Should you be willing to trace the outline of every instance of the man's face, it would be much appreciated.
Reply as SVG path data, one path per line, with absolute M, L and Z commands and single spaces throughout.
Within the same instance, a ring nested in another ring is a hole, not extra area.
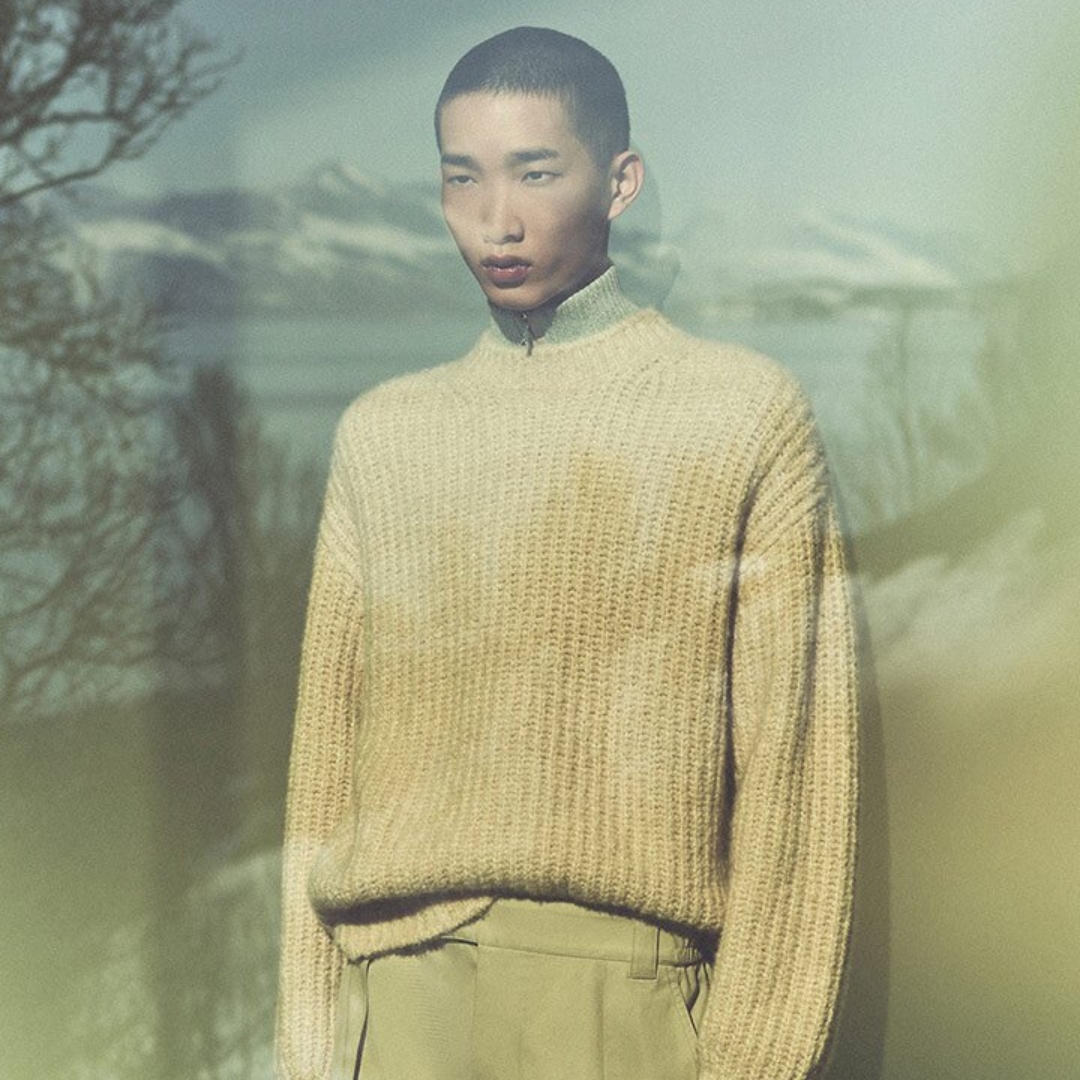
M 466 263 L 490 301 L 507 309 L 527 311 L 553 300 L 561 300 L 601 274 L 607 266 L 607 235 L 612 203 L 611 178 L 576 135 L 560 99 L 523 94 L 475 92 L 455 97 L 442 106 L 439 125 L 442 172 L 442 208 L 446 222 Z

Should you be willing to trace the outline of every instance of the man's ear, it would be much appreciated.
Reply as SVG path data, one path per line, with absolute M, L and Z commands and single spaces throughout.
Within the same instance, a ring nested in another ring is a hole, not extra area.
M 640 192 L 644 179 L 644 167 L 641 157 L 633 150 L 626 150 L 616 155 L 612 160 L 609 170 L 609 183 L 610 199 L 608 211 L 608 221 L 613 220 L 629 207 Z

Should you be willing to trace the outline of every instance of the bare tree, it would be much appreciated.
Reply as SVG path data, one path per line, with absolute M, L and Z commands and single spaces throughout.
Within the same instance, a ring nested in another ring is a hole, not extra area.
M 174 17 L 175 0 L 0 0 L 0 721 L 64 712 L 30 733 L 59 731 L 71 759 L 92 746 L 111 767 L 122 761 L 133 735 L 145 752 L 153 793 L 139 804 L 153 844 L 94 844 L 116 897 L 124 894 L 133 851 L 147 873 L 140 923 L 119 925 L 80 906 L 77 919 L 55 918 L 59 889 L 27 886 L 51 949 L 72 954 L 77 1001 L 55 1015 L 75 1017 L 79 1044 L 69 1046 L 66 1023 L 4 1051 L 35 1075 L 44 1045 L 66 1048 L 69 1075 L 175 1076 L 232 1075 L 267 1058 L 274 963 L 274 861 L 261 855 L 222 877 L 222 861 L 265 847 L 277 836 L 295 663 L 321 482 L 267 441 L 223 365 L 194 373 L 168 362 L 155 317 L 129 293 L 115 295 L 51 208 L 55 194 L 147 150 L 167 126 L 213 89 L 228 61 Z M 93 962 L 95 939 L 122 943 L 119 968 Z M 38 820 L 25 840 L 36 852 L 34 879 L 56 854 L 38 848 Z M 108 776 L 109 786 L 133 783 L 121 768 Z M 130 708 L 117 707 L 117 695 L 142 691 Z
M 7 339 L 0 366 L 0 716 L 31 715 L 91 701 L 125 683 L 134 690 L 138 679 L 172 682 L 221 666 L 233 635 L 221 617 L 220 593 L 230 581 L 229 554 L 235 547 L 235 513 L 229 508 L 232 434 L 228 409 L 239 406 L 225 379 L 210 387 L 205 377 L 187 385 L 159 352 L 155 321 L 134 302 L 109 296 L 90 269 L 60 270 L 39 256 L 52 247 L 46 223 L 38 218 L 15 230 L 0 228 L 0 244 L 12 237 L 0 264 L 0 316 Z M 31 249 L 25 262 L 11 255 L 20 245 Z
M 175 17 L 176 0 L 0 0 L 0 719 L 52 710 L 77 686 L 91 698 L 140 669 L 168 678 L 181 667 L 210 663 L 215 643 L 198 618 L 211 605 L 197 584 L 221 577 L 222 546 L 216 542 L 227 518 L 208 513 L 200 463 L 179 436 L 186 405 L 177 373 L 163 354 L 154 317 L 132 299 L 109 295 L 88 253 L 63 229 L 44 196 L 145 152 L 168 126 L 214 89 L 232 58 L 221 58 L 211 43 Z M 228 436 L 222 428 L 203 435 L 199 447 Z
M 5 0 L 0 6 L 0 208 L 43 190 L 96 176 L 112 163 L 141 156 L 173 122 L 215 89 L 230 60 L 218 57 L 213 44 L 174 16 L 178 0 Z

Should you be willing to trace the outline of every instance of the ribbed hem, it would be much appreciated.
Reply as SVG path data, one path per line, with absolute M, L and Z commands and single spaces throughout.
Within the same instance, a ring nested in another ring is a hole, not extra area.
M 382 921 L 341 922 L 331 927 L 331 934 L 338 947 L 351 960 L 380 955 L 391 952 L 422 947 L 478 918 L 490 908 L 494 898 L 490 896 L 471 896 L 437 900 L 419 907 L 408 915 L 390 914 Z

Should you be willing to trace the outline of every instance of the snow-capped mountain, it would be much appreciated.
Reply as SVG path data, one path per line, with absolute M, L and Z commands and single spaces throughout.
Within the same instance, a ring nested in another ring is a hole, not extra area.
M 475 288 L 443 224 L 436 191 L 431 185 L 383 185 L 348 165 L 327 162 L 292 184 L 263 192 L 226 189 L 128 200 L 101 189 L 86 190 L 69 212 L 79 238 L 100 254 L 107 272 L 117 281 L 129 283 L 160 309 L 176 315 L 346 315 L 359 318 L 460 310 L 463 303 L 475 303 Z M 967 238 L 917 233 L 880 222 L 865 222 L 814 212 L 741 239 L 697 233 L 672 245 L 635 229 L 631 217 L 613 233 L 613 251 L 625 284 L 638 300 L 661 302 L 679 274 L 680 303 L 716 301 L 766 306 L 781 301 L 829 309 L 882 290 L 951 293 L 1004 276 L 1004 266 Z
M 327 165 L 294 184 L 265 193 L 228 189 L 122 201 L 94 196 L 76 203 L 74 224 L 80 239 L 103 256 L 108 273 L 116 280 L 133 284 L 154 304 L 171 313 L 216 316 L 244 314 L 387 314 L 422 299 L 437 306 L 453 301 L 461 286 L 457 255 L 443 225 L 436 198 L 425 189 L 413 187 L 383 188 L 347 166 Z
M 738 208 L 704 205 L 695 216 L 694 227 L 675 241 L 685 266 L 695 269 L 679 278 L 678 301 L 682 310 L 699 310 L 704 317 L 737 315 L 825 315 L 853 307 L 863 307 L 954 303 L 977 291 L 1013 280 L 1016 271 L 983 238 L 957 231 L 934 231 L 812 207 L 793 210 L 790 216 L 775 213 L 767 221 L 741 216 Z

